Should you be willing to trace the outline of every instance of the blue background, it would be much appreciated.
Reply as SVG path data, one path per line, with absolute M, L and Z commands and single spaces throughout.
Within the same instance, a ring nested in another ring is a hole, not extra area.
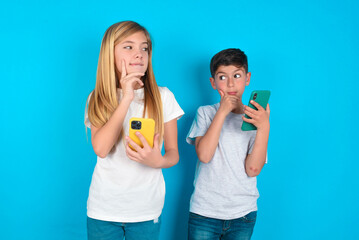
M 77 1 L 64 0 L 57 3 L 38 1 L 4 1 L 0 10 L 1 89 L 0 100 L 1 125 L 0 212 L 1 239 L 86 239 L 86 201 L 96 158 L 86 134 L 83 120 L 86 98 L 95 85 L 96 69 L 101 40 L 104 32 L 111 24 L 124 20 L 134 20 L 145 26 L 152 35 L 154 46 L 153 62 L 157 82 L 171 90 L 186 113 L 178 123 L 179 135 L 180 163 L 164 172 L 167 189 L 161 233 L 161 240 L 186 240 L 188 210 L 196 161 L 195 148 L 184 142 L 198 106 L 219 102 L 219 95 L 209 86 L 209 62 L 211 57 L 220 50 L 231 47 L 238 47 L 247 52 L 252 79 L 243 97 L 245 104 L 251 91 L 257 89 L 271 89 L 271 131 L 269 143 L 269 161 L 258 178 L 258 186 L 261 196 L 258 201 L 259 213 L 253 239 L 357 239 L 359 232 L 357 218 L 359 214 L 358 147 L 358 81 L 359 3 L 353 0 L 331 1 L 196 1 L 162 2 L 158 1 Z

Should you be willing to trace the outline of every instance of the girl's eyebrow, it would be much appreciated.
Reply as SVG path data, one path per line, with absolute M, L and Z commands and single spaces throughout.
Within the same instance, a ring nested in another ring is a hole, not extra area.
M 126 41 L 121 43 L 122 44 L 128 44 L 129 43 L 133 44 L 136 42 L 130 41 Z M 140 44 L 148 44 L 148 42 L 143 42 Z

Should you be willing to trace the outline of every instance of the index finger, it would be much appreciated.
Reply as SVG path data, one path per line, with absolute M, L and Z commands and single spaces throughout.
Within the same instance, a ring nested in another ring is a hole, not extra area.
M 121 71 L 121 79 L 123 79 L 127 74 L 126 68 L 126 64 L 124 59 L 122 59 L 121 62 L 122 66 Z
M 133 141 L 130 137 L 126 136 L 127 146 L 128 144 L 129 148 L 136 152 L 140 151 L 141 149 L 141 148 L 137 143 Z
M 253 100 L 252 99 L 250 103 L 255 106 L 258 110 L 263 109 L 263 107 L 259 104 Z
M 225 94 L 220 88 L 218 91 L 220 94 L 220 95 L 222 99 L 225 95 Z
M 146 139 L 140 132 L 137 132 L 135 133 L 138 138 L 139 138 L 142 143 L 143 147 L 145 148 L 149 147 L 148 141 Z

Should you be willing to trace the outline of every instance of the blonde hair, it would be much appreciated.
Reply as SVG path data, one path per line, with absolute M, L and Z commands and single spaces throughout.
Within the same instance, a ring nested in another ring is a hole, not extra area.
M 119 78 L 122 76 L 117 76 L 116 66 L 114 52 L 115 46 L 125 38 L 135 33 L 142 31 L 146 36 L 148 44 L 148 67 L 146 73 L 142 79 L 144 83 L 144 106 L 143 117 L 145 117 L 147 111 L 147 117 L 155 119 L 156 124 L 155 131 L 160 133 L 160 139 L 162 139 L 164 132 L 163 113 L 161 97 L 158 86 L 155 80 L 152 65 L 152 43 L 148 31 L 143 27 L 137 23 L 132 21 L 124 21 L 111 25 L 106 31 L 103 38 L 100 51 L 98 63 L 96 85 L 89 102 L 88 109 L 88 117 L 92 125 L 98 128 L 103 126 L 109 119 L 119 104 L 119 100 L 117 94 L 117 89 L 119 86 Z M 122 129 L 119 139 L 123 136 L 123 131 Z

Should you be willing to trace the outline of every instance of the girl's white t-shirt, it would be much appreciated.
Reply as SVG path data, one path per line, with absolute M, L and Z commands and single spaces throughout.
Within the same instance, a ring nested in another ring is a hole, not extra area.
M 87 205 L 87 213 L 88 217 L 100 220 L 119 222 L 137 222 L 146 221 L 158 218 L 161 214 L 164 203 L 165 195 L 165 184 L 162 172 L 162 169 L 155 169 L 129 159 L 126 154 L 124 139 L 121 139 L 116 145 L 115 151 L 109 154 L 104 158 L 97 157 L 97 163 L 94 170 L 91 183 Z M 172 92 L 166 87 L 159 87 L 163 106 L 164 123 L 176 118 L 179 119 L 184 113 L 175 98 Z M 135 97 L 129 108 L 123 124 L 124 135 L 128 136 L 129 132 L 129 119 L 132 117 L 143 117 L 143 105 L 144 89 L 135 90 Z M 89 120 L 86 107 L 85 114 L 85 125 L 91 129 L 91 124 Z M 121 98 L 121 89 L 118 89 L 118 93 Z

